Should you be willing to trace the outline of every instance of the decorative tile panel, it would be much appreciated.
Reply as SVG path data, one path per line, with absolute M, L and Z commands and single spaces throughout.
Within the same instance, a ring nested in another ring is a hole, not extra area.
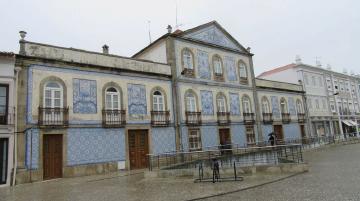
M 273 117 L 278 118 L 280 118 L 280 111 L 279 104 L 279 100 L 277 96 L 271 96 L 271 100 L 272 108 Z
M 129 114 L 134 115 L 146 115 L 147 113 L 146 91 L 146 89 L 144 85 L 136 84 L 128 84 L 128 108 Z
M 287 124 L 283 125 L 284 135 L 285 138 L 287 139 L 291 138 L 292 139 L 297 138 L 301 138 L 300 128 L 298 123 L 290 123 L 292 124 Z
M 97 112 L 97 89 L 96 82 L 95 80 L 77 79 L 73 79 L 73 111 L 74 113 L 87 114 L 96 114 Z
M 72 128 L 68 129 L 67 140 L 67 165 L 69 166 L 86 164 L 99 163 L 120 161 L 124 161 L 126 159 L 125 154 L 125 140 L 124 129 L 114 129 L 92 128 Z
M 241 49 L 231 40 L 217 27 L 214 25 L 208 27 L 187 35 L 184 36 L 193 39 L 202 41 L 208 43 L 229 48 L 234 49 L 241 51 Z
M 200 91 L 201 96 L 202 110 L 202 115 L 212 115 L 214 114 L 213 99 L 213 95 L 211 91 Z
M 264 141 L 267 141 L 269 138 L 268 133 L 269 135 L 272 131 L 273 133 L 273 125 L 262 125 L 263 137 Z
M 188 134 L 188 127 L 184 126 L 182 127 L 181 128 L 181 135 L 182 147 L 179 148 L 182 149 L 184 151 L 189 151 L 189 147 Z
M 234 93 L 229 93 L 230 101 L 230 114 L 233 115 L 240 115 L 240 99 L 238 94 Z
M 175 151 L 176 150 L 175 137 L 175 129 L 172 127 L 167 127 L 165 128 L 153 128 L 151 129 L 152 143 L 152 150 L 153 154 L 159 154 L 167 152 Z
M 25 165 L 27 169 L 38 169 L 39 167 L 39 130 L 37 129 L 30 129 L 25 132 L 26 140 L 25 161 Z
M 211 77 L 210 67 L 209 62 L 209 57 L 208 53 L 204 51 L 199 50 L 197 51 L 198 67 L 199 77 L 203 79 L 210 79 Z
M 201 129 L 201 137 L 203 151 L 204 150 L 210 149 L 215 147 L 213 146 L 217 146 L 219 145 L 218 134 L 218 130 L 216 126 L 202 126 Z
M 224 64 L 227 74 L 227 79 L 230 81 L 236 81 L 237 79 L 236 71 L 235 60 L 233 57 L 225 57 L 224 60 Z
M 295 101 L 293 97 L 289 97 L 288 100 L 288 106 L 290 115 L 296 115 Z
M 230 132 L 231 130 L 231 139 L 233 144 L 236 144 L 240 146 L 245 146 L 247 143 L 245 131 L 245 126 L 243 125 L 231 125 Z

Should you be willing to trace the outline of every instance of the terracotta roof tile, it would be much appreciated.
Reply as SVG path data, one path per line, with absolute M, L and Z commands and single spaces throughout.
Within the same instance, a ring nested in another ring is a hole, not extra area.
M 290 69 L 296 66 L 296 64 L 292 63 L 287 65 L 279 67 L 278 67 L 268 71 L 266 71 L 257 76 L 259 78 L 273 74 L 279 72 L 289 69 Z

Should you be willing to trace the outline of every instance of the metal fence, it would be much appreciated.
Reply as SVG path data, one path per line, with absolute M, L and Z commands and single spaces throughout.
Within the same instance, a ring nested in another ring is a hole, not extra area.
M 322 136 L 324 137 L 302 138 L 291 138 L 283 140 L 277 140 L 273 147 L 268 141 L 258 142 L 256 146 L 248 147 L 247 144 L 242 145 L 236 144 L 232 144 L 209 147 L 204 147 L 202 151 L 194 151 L 190 152 L 184 151 L 174 152 L 168 152 L 160 154 L 148 154 L 148 166 L 150 171 L 154 169 L 176 169 L 196 167 L 202 160 L 206 166 L 206 161 L 211 161 L 211 159 L 218 158 L 221 162 L 221 164 L 233 164 L 234 160 L 237 164 L 237 166 L 247 166 L 267 164 L 272 164 L 288 162 L 299 163 L 303 162 L 303 151 L 320 147 L 332 144 L 355 143 L 360 143 L 360 138 L 352 137 L 341 138 L 338 136 Z

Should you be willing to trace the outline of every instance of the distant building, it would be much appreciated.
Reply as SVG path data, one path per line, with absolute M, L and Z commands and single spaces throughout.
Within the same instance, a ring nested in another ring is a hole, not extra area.
M 323 69 L 320 65 L 314 66 L 304 64 L 299 60 L 295 63 L 291 64 L 264 72 L 257 77 L 261 78 L 292 83 L 301 83 L 306 93 L 306 100 L 309 113 L 311 128 L 311 136 L 329 136 L 338 135 L 343 136 L 342 133 L 348 134 L 352 134 L 356 133 L 356 127 L 358 124 L 360 116 L 359 111 L 359 99 L 360 79 L 358 76 L 335 72 L 330 69 L 332 68 Z M 339 117 L 342 123 L 339 125 Z

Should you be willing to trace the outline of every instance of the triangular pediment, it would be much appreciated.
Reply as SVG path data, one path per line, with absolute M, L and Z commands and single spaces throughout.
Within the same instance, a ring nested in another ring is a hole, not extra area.
M 232 49 L 240 51 L 245 52 L 244 48 L 236 41 L 224 30 L 215 22 L 203 27 L 199 26 L 199 27 L 192 29 L 186 32 L 183 36 L 183 37 L 203 42 Z

